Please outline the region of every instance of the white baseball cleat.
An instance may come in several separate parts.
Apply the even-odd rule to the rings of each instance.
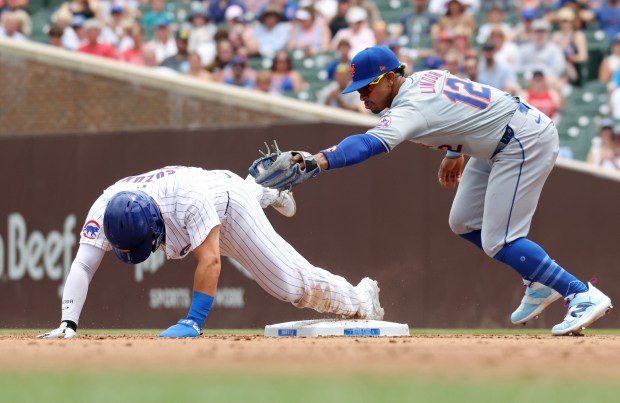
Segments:
[[[365,276],[355,288],[362,299],[366,299],[371,305],[366,311],[366,315],[356,315],[353,319],[378,320],[383,320],[384,314],[384,309],[380,306],[379,295],[380,289],[377,282]]]
[[[284,190],[279,192],[278,197],[270,204],[274,209],[286,217],[293,217],[296,213],[296,203],[292,191],[288,190]]]
[[[611,300],[588,281],[588,291],[575,294],[571,297],[565,299],[569,302],[568,311],[562,323],[555,325],[552,329],[553,336],[570,335],[579,335],[583,329],[602,317],[612,309]]]
[[[511,322],[515,325],[524,325],[529,321],[539,316],[545,308],[558,299],[561,298],[561,294],[551,288],[540,283],[522,279],[525,287],[525,293],[518,308],[511,314]]]

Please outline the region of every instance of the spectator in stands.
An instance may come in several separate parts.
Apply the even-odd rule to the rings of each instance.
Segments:
[[[27,7],[29,2],[26,0],[7,0],[7,6],[4,11],[0,10],[0,15],[4,12],[13,12],[15,16],[19,22],[19,26],[18,31],[24,35],[25,37],[29,37],[32,31],[32,21]]]
[[[545,78],[543,70],[536,70],[529,81],[525,90],[521,96],[527,102],[554,120],[556,124],[559,123],[560,113],[564,108],[564,99],[550,84]]]
[[[427,10],[427,0],[410,0],[412,10],[404,15],[399,21],[400,32],[397,32],[398,35],[404,35],[408,40],[407,46],[410,48],[419,48],[425,44],[431,33],[431,27],[438,23],[438,18]]]
[[[164,18],[158,21],[156,25],[156,29],[154,39],[148,43],[155,49],[156,54],[156,58],[159,64],[165,59],[176,54],[177,53],[176,40],[172,37],[169,26],[169,20]]]
[[[283,17],[279,8],[269,4],[259,18],[259,23],[254,29],[254,36],[258,43],[258,51],[261,56],[266,57],[272,57],[279,51],[286,49],[290,34],[290,27],[289,23],[283,21]]]
[[[592,140],[592,145],[588,153],[586,161],[590,164],[610,170],[616,171],[620,170],[620,127],[614,128],[614,120],[607,118],[600,120],[599,129],[599,133],[597,137]]]
[[[467,57],[466,57],[465,61],[464,70],[465,77],[469,80],[479,82],[478,77],[478,69],[479,71],[478,62],[478,55],[472,55]]]
[[[63,47],[62,42],[62,36],[64,31],[64,27],[58,24],[53,23],[50,27],[50,28],[48,32],[48,40],[50,45],[55,47],[59,47],[61,48]]]
[[[612,78],[614,73],[620,68],[620,35],[617,35],[612,44],[611,53],[604,58],[601,63],[599,67],[598,78],[599,81],[606,83],[610,82]]]
[[[351,80],[349,64],[338,64],[335,70],[333,81],[318,91],[317,96],[317,103],[356,112],[364,112],[365,110],[363,103],[361,101],[358,93],[354,91],[346,94],[341,93],[347,86]]]
[[[247,66],[247,59],[243,56],[236,55],[232,59],[229,65],[223,70],[223,83],[245,88],[255,88],[256,84],[256,72]]]
[[[519,88],[517,78],[515,72],[501,62],[496,61],[495,57],[495,45],[491,42],[487,42],[482,46],[482,50],[478,66],[477,81],[482,84],[486,84],[502,90],[512,94],[516,94]]]
[[[424,56],[424,64],[425,68],[430,69],[434,69],[439,68],[444,65],[444,60],[446,56],[449,52],[454,51],[454,36],[450,31],[445,31],[440,33],[438,37],[434,38],[433,43],[433,54]]]
[[[445,15],[449,8],[449,1],[445,0],[429,0],[429,11],[435,15],[440,16]],[[460,0],[467,13],[471,15],[476,15],[480,7],[480,0]],[[486,1],[490,0],[483,0]],[[512,1],[508,0],[506,1]]]
[[[521,52],[520,47],[513,42],[508,40],[500,26],[492,27],[489,37],[489,42],[493,43],[495,47],[495,60],[515,72],[517,72],[520,66],[520,54]]]
[[[534,33],[534,41],[521,45],[519,55],[521,63],[520,71],[525,74],[531,74],[535,71],[542,71],[547,78],[553,81],[552,86],[556,86],[565,71],[565,67],[566,63],[564,55],[560,47],[550,41],[549,36],[550,24],[546,21],[541,19],[535,21],[532,26]]]
[[[366,21],[367,21],[369,27],[372,27],[375,23],[377,21],[383,20],[380,13],[379,9],[376,4],[375,0],[350,0],[351,7],[361,7],[366,11],[367,17]]]
[[[83,26],[86,20],[80,15],[70,17],[70,14],[66,14],[66,18],[71,18],[65,27],[63,32],[62,43],[64,48],[74,51],[84,42],[84,33]],[[66,23],[65,15],[58,14],[56,18],[56,23],[63,25]]]
[[[143,50],[145,38],[145,34],[144,30],[140,24],[134,23],[130,30],[130,35],[133,44],[131,48],[123,50],[119,54],[119,59],[125,62],[136,65],[144,65]]]
[[[96,1],[92,0],[73,0],[62,3],[61,5],[55,14],[67,14],[71,16],[82,16],[85,21],[97,17],[96,12],[98,5]]]
[[[348,56],[352,59],[355,54],[369,47],[375,46],[376,42],[373,31],[367,26],[367,14],[366,10],[360,7],[352,7],[347,11],[346,19],[349,27],[339,30],[332,40],[332,49],[335,50],[341,39],[346,38],[350,42],[352,49]]]
[[[279,9],[282,15],[282,20],[287,22],[291,22],[294,20],[296,11],[298,7],[298,3],[302,4],[298,8],[302,8],[308,5],[303,3],[308,1],[311,6],[313,0],[303,0],[299,1],[293,0],[270,0],[268,4],[261,10],[261,14],[267,7],[274,7]]]
[[[465,12],[465,6],[458,0],[450,0],[447,4],[447,9],[446,14],[441,17],[437,25],[433,26],[431,33],[432,36],[437,36],[440,32],[451,31],[458,29],[465,33],[468,37],[473,38],[477,28],[476,22],[472,15]]]
[[[293,92],[298,93],[304,89],[307,85],[299,73],[293,69],[293,65],[291,59],[286,51],[280,51],[274,56],[271,71],[272,71],[271,78],[272,92],[282,94],[289,92]]]
[[[349,56],[351,49],[351,45],[347,38],[342,38],[337,45],[335,54],[335,58],[328,63],[326,67],[327,76],[327,80],[332,81],[337,66],[342,63],[349,65],[351,60]]]
[[[610,41],[615,39],[618,34],[620,34],[620,0],[602,0],[602,4],[593,10],[600,27],[605,33]]]
[[[185,29],[180,29],[175,33],[176,46],[177,50],[176,54],[165,58],[159,66],[168,68],[180,73],[189,73],[189,53],[188,51],[189,31]]]
[[[158,27],[166,21],[169,25],[174,19],[174,15],[166,9],[167,4],[167,0],[150,0],[150,2],[147,6],[147,11],[145,11],[141,22],[143,27],[144,27],[147,38],[151,38],[154,33],[156,37]]]
[[[532,23],[539,18],[537,11],[533,8],[524,8],[520,13],[520,21],[515,30],[515,38],[514,42],[519,46],[528,42],[533,41],[534,35],[532,28]]]
[[[113,45],[109,43],[101,42],[99,40],[102,28],[102,23],[98,20],[94,18],[91,18],[84,23],[84,28],[85,44],[77,48],[77,52],[89,54],[111,59],[117,59],[118,57],[117,53]]]
[[[227,9],[225,15],[226,21],[227,38],[232,43],[238,54],[248,57],[250,55],[258,55],[258,43],[254,37],[253,29],[246,20],[245,14],[242,8],[236,5],[232,5]]]
[[[460,63],[461,58],[459,54],[454,50],[452,50],[446,54],[443,60],[443,65],[440,69],[447,70],[452,74],[459,77],[464,78],[466,77],[464,69],[464,65]]]
[[[26,36],[19,32],[19,20],[15,12],[11,11],[4,11],[0,16],[0,38],[4,38],[11,39],[18,42],[26,42],[27,40]]]
[[[620,120],[620,70],[617,70],[614,74],[611,81],[608,85],[608,105],[610,109],[610,114],[614,120]]]
[[[195,52],[189,54],[188,60],[189,64],[189,70],[188,75],[198,79],[208,81],[212,81],[213,79],[211,74],[203,68],[201,61],[200,55]]]
[[[513,28],[505,20],[506,16],[502,9],[495,5],[488,10],[487,21],[479,27],[476,37],[476,42],[479,44],[483,44],[488,41],[492,29],[500,28],[503,32],[505,37],[510,40],[513,38]]]
[[[582,76],[581,69],[583,64],[587,62],[588,58],[588,47],[586,38],[584,33],[575,27],[575,13],[571,8],[563,7],[556,14],[556,19],[559,30],[553,33],[551,40],[562,49],[566,60],[566,75],[570,83],[580,87],[582,83]]]
[[[295,17],[287,46],[288,51],[299,49],[304,51],[305,56],[311,56],[329,50],[331,36],[329,30],[325,24],[316,18],[315,11],[311,8],[301,8],[296,11]]]
[[[218,25],[226,23],[225,15],[228,8],[234,5],[241,7],[245,14],[245,6],[243,0],[209,0],[208,2],[207,11],[209,16],[214,23]]]
[[[322,21],[326,26],[336,14],[338,5],[338,0],[302,0],[299,4],[299,8],[305,8],[309,5],[313,8],[317,16],[317,19]],[[331,33],[330,36],[331,39]]]
[[[272,91],[271,80],[271,70],[258,70],[256,77],[256,85],[255,89],[264,93],[279,94]]]
[[[211,24],[208,14],[205,10],[199,9],[192,12],[188,18],[188,22],[190,23],[189,39],[188,46],[190,52],[196,52],[201,45],[211,43],[213,42],[213,37],[218,28],[212,22]]]
[[[224,68],[230,63],[232,59],[235,55],[235,51],[231,43],[228,39],[221,39],[216,42],[216,55],[213,61],[204,67],[206,70],[211,73],[214,81],[223,81],[222,77]]]
[[[120,51],[119,46],[121,39],[125,37],[126,33],[123,28],[124,14],[124,8],[118,5],[113,5],[110,9],[110,17],[107,19],[103,19],[102,31],[100,39],[101,41],[112,44]],[[127,44],[123,45],[127,47]]]
[[[338,0],[337,10],[335,16],[331,19],[329,23],[329,27],[331,32],[332,40],[337,33],[337,32],[348,27],[346,19],[346,15],[351,6],[350,0]]]

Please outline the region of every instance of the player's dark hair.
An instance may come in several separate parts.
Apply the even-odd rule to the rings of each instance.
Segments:
[[[391,71],[394,72],[394,73],[404,77],[406,68],[406,64],[402,63],[397,67]]]

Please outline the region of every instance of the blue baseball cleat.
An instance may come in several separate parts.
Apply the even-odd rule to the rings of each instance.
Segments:
[[[166,330],[160,334],[160,337],[173,338],[178,338],[197,337],[201,335],[201,329],[199,325],[194,321],[190,319],[181,319],[178,323],[170,327]]]
[[[561,298],[561,294],[544,284],[523,279],[523,281],[525,288],[525,294],[519,307],[511,314],[511,320],[514,325],[524,325],[529,321],[537,317],[545,308],[558,299]]]
[[[571,298],[566,298],[569,302],[568,307],[568,311],[562,323],[555,325],[552,329],[553,336],[570,335],[580,335],[582,330],[606,314],[613,308],[609,297],[608,297],[588,282],[588,291],[576,294]]]

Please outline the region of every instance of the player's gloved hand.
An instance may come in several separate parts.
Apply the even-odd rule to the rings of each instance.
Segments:
[[[265,187],[281,190],[291,189],[290,188],[318,175],[321,171],[319,166],[313,155],[307,152],[295,151],[289,151],[283,152],[278,149],[276,144],[276,151],[272,153],[268,153],[253,162],[249,169],[250,175],[255,178],[255,182]]]
[[[176,338],[197,337],[202,334],[202,330],[198,324],[194,321],[190,319],[181,319],[178,323],[170,327],[159,335],[161,337]]]
[[[60,327],[49,332],[38,335],[37,338],[64,338],[68,339],[78,337],[77,331],[68,326],[67,322],[62,321]]]

